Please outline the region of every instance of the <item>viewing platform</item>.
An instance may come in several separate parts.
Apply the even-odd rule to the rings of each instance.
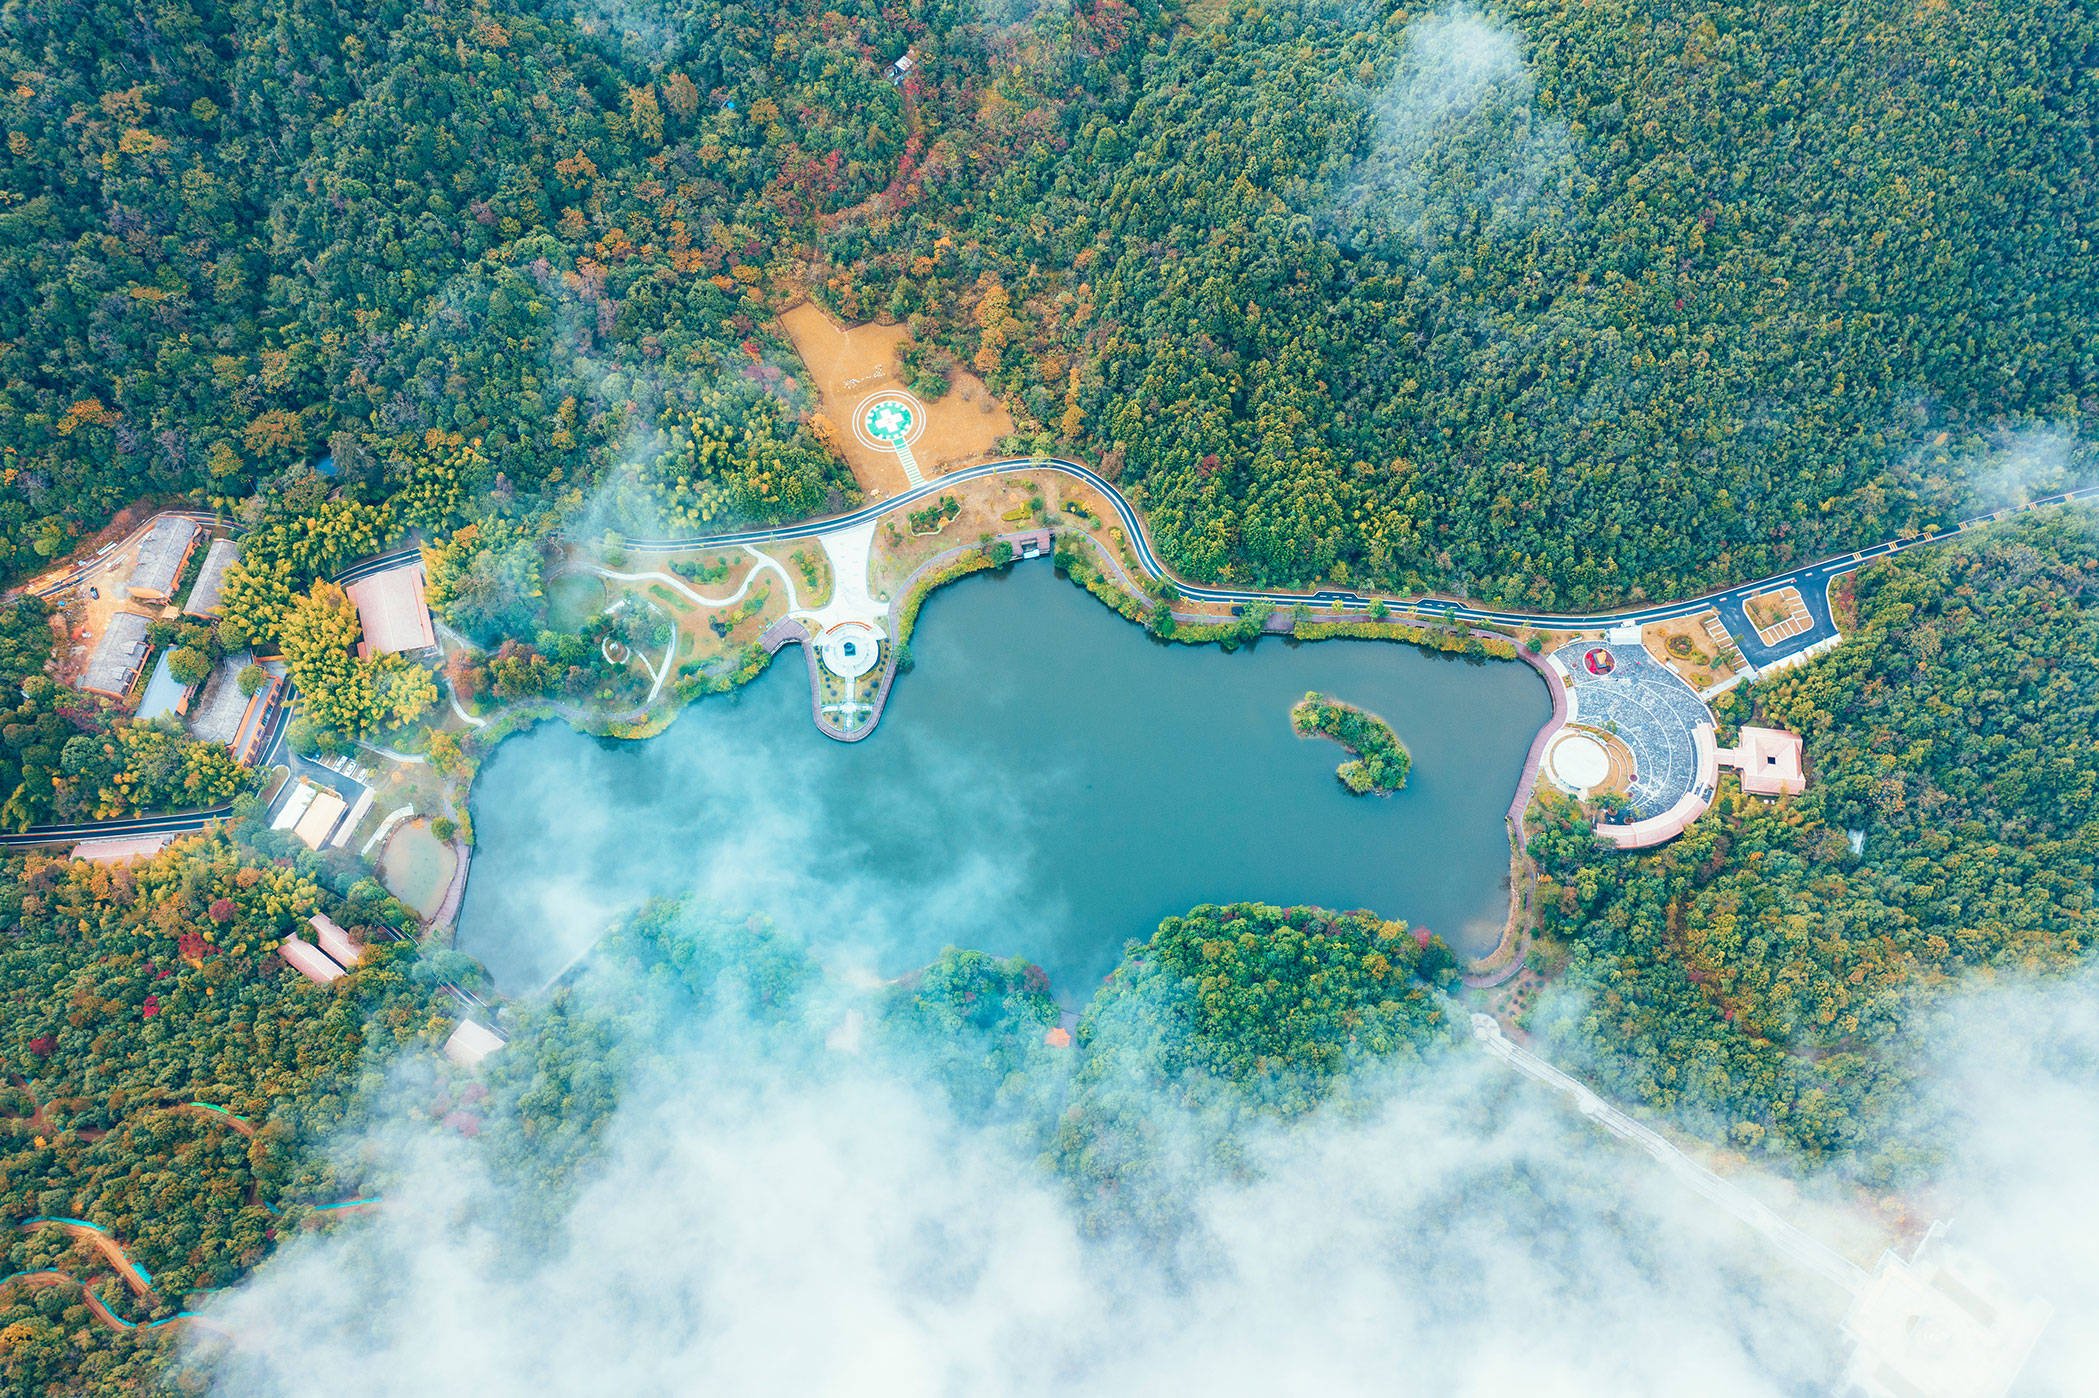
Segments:
[[[898,646],[903,637],[906,603],[929,575],[981,549],[978,543],[953,548],[920,564],[885,603],[868,591],[869,555],[877,526],[868,522],[816,536],[832,568],[833,598],[822,608],[794,613],[771,624],[758,639],[769,656],[792,644],[802,647],[810,682],[812,719],[819,732],[839,742],[857,742],[869,737],[877,726],[896,677]],[[1051,529],[1037,528],[996,534],[990,542],[1009,545],[1013,562],[1051,557],[1055,546]]]

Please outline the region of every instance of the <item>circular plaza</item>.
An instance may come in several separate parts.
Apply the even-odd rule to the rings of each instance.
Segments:
[[[876,450],[895,451],[908,446],[922,435],[926,418],[925,410],[915,397],[900,390],[888,389],[869,396],[859,404],[852,415],[852,429],[862,445]]]
[[[873,668],[879,659],[881,635],[872,625],[861,621],[841,621],[827,627],[817,640],[818,653],[823,665],[832,674],[845,682],[856,680]]]
[[[1604,742],[1596,735],[1574,728],[1566,728],[1552,741],[1544,756],[1543,767],[1550,779],[1563,790],[1576,797],[1586,797],[1611,783],[1615,764]]]

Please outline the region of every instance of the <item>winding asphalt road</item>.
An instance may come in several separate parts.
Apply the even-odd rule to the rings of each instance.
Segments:
[[[2099,498],[2099,484],[2084,486],[1969,519],[1934,532],[1885,542],[1700,596],[1643,607],[1579,614],[1559,614],[1483,608],[1432,596],[1378,598],[1338,587],[1309,592],[1266,591],[1191,584],[1172,575],[1161,562],[1134,507],[1110,481],[1083,464],[1059,458],[1025,458],[982,463],[940,476],[920,486],[842,515],[700,538],[667,539],[625,538],[627,547],[653,552],[686,553],[800,540],[865,523],[939,495],[956,484],[1011,474],[1046,471],[1071,477],[1097,489],[1113,508],[1141,568],[1189,601],[1227,605],[1320,606],[1325,610],[1367,611],[1380,600],[1391,610],[1429,619],[1572,630],[1647,624],[1716,609],[1746,659],[1758,668],[1837,635],[1827,598],[1831,580],[1877,559],[1945,541],[2025,511]],[[230,813],[230,805],[202,811],[80,825],[39,827],[17,834],[0,834],[0,847],[54,843],[75,838],[188,833]],[[1749,598],[1789,585],[1797,588],[1811,618],[1812,626],[1775,647],[1762,644],[1744,609]],[[341,585],[418,559],[420,546],[405,546],[360,560],[337,572],[331,580]],[[288,683],[262,751],[264,762],[280,742],[293,695]],[[64,591],[93,568],[92,558],[60,580],[37,590],[41,597]],[[169,511],[208,522],[217,518],[203,511]]]
[[[228,802],[199,810],[165,815],[149,815],[98,822],[34,826],[23,832],[0,833],[0,848],[46,845],[93,838],[121,838],[129,836],[176,835],[198,832],[214,821],[224,819],[231,813],[232,803]],[[257,749],[256,767],[266,768],[276,760],[297,691],[287,680],[281,687],[272,711],[265,720],[264,735]]]
[[[0,833],[0,848],[41,846],[75,840],[193,833],[231,814],[231,802],[203,809],[166,815],[150,815],[99,822],[34,826],[25,831]],[[263,738],[257,748],[256,767],[266,768],[281,758],[279,747],[298,693],[288,679],[281,687],[272,713],[266,718]],[[420,558],[421,546],[409,546],[359,560],[337,573],[331,580],[341,584],[357,580]],[[34,595],[47,599],[68,591],[97,566],[106,549],[70,571],[64,578],[34,590]],[[161,513],[195,519],[204,524],[227,523],[206,511],[172,510]],[[151,526],[150,519],[133,536]]]
[[[245,532],[245,527],[223,519],[212,511],[188,508],[172,508],[160,511],[143,522],[121,540],[109,544],[80,562],[59,578],[27,590],[29,594],[48,600],[71,590],[98,568],[109,554],[143,535],[161,516],[190,519],[205,527],[223,527],[236,534]]]
[[[2099,485],[2089,485],[2007,508],[1926,534],[1887,542],[1696,597],[1644,607],[1582,614],[1558,614],[1482,608],[1431,596],[1383,599],[1333,587],[1312,592],[1263,591],[1191,584],[1173,576],[1159,559],[1135,509],[1111,482],[1083,464],[1058,458],[1000,460],[948,473],[918,487],[840,516],[698,539],[624,539],[629,548],[660,552],[687,552],[803,539],[866,522],[932,497],[955,484],[1007,474],[1047,471],[1072,477],[1096,488],[1111,503],[1142,569],[1173,587],[1182,598],[1203,603],[1291,606],[1316,603],[1330,610],[1367,611],[1380,599],[1392,610],[1429,618],[1567,630],[1643,624],[1691,615],[1710,607],[1718,609],[1750,663],[1760,666],[1836,634],[1827,599],[1828,581],[1878,558],[1940,542],[2026,510],[2099,498]],[[1760,643],[1742,608],[1749,598],[1790,584],[1799,588],[1815,626],[1774,648]]]

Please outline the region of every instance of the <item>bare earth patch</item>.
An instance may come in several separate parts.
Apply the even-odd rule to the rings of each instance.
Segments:
[[[895,454],[863,444],[851,429],[855,411],[868,397],[885,390],[910,392],[898,373],[898,348],[910,337],[906,326],[870,323],[850,328],[840,326],[815,304],[806,300],[779,316],[779,325],[793,343],[820,398],[820,410],[835,431],[831,434],[863,490],[873,498],[886,498],[908,487]],[[976,462],[994,456],[999,439],[1013,431],[1012,418],[975,375],[960,370],[952,376],[949,393],[926,404],[924,432],[913,444],[913,452],[923,473],[929,478],[945,467]]]

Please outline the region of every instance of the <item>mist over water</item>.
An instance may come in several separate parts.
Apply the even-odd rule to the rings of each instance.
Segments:
[[[1386,642],[1263,643],[1238,653],[1158,644],[1044,567],[1021,566],[1006,576],[971,579],[933,598],[913,639],[917,668],[898,679],[880,730],[859,745],[830,743],[812,727],[803,660],[791,651],[747,691],[694,706],[667,734],[645,742],[595,741],[553,724],[504,744],[479,775],[472,800],[477,847],[457,945],[485,962],[505,992],[531,991],[568,964],[617,913],[654,894],[697,890],[718,904],[765,908],[894,976],[955,944],[1038,961],[1066,1000],[1083,1000],[1130,940],[1147,937],[1160,919],[1203,902],[1250,900],[1369,910],[1439,932],[1463,955],[1491,948],[1505,917],[1508,847],[1503,818],[1531,738],[1550,713],[1544,685],[1523,665],[1469,663]],[[1344,750],[1293,735],[1288,706],[1312,688],[1383,714],[1414,754],[1409,785],[1393,798],[1351,797],[1333,776]]]
[[[874,1394],[1799,1394],[1833,1392],[1843,1368],[1842,1293],[1784,1262],[1652,1162],[1461,1041],[1431,1046],[1420,1063],[1359,1057],[1322,1106],[1289,1123],[1127,1072],[1105,1018],[1071,1050],[1031,1045],[990,1109],[965,1105],[883,1008],[909,992],[830,975],[798,997],[767,1001],[736,985],[775,980],[740,954],[631,969],[614,946],[551,996],[528,996],[506,1016],[512,1043],[470,1075],[423,1049],[378,1048],[362,1088],[373,1124],[329,1146],[378,1211],[290,1237],[246,1282],[199,1303],[217,1328],[187,1334],[195,1371],[232,1395],[680,1392]],[[1328,644],[1228,655],[1152,643],[1044,569],[1021,569],[935,598],[883,733],[851,748],[815,735],[796,656],[735,701],[702,704],[665,739],[601,745],[553,727],[501,750],[476,790],[482,845],[463,943],[530,990],[648,892],[693,888],[737,927],[756,909],[835,966],[841,948],[893,973],[952,943],[1043,960],[1072,1000],[1163,912],[1237,896],[1363,904],[1418,921],[1433,898],[1499,900],[1500,818],[1546,698],[1527,668],[1447,663],[1400,646]],[[1922,1203],[2015,1288],[2058,1307],[2022,1392],[2073,1392],[2092,1370],[2099,1206],[2083,1182],[2099,1132],[2099,985],[2088,975],[2052,984],[1973,983],[1949,995],[1919,1089],[1946,1155]],[[1289,735],[1287,702],[1313,685],[1384,712],[1416,752],[1413,781],[1390,803],[1346,798],[1331,775],[1339,750]],[[1094,1184],[1084,1155],[1060,1154],[1061,1128],[1107,1093],[1157,1169],[1141,1190]],[[1799,1192],[1833,1214],[1866,1206],[1840,1168],[1799,1178]],[[452,1107],[481,1089],[478,1136],[453,1129]],[[1376,897],[1277,886],[1315,876]]]

